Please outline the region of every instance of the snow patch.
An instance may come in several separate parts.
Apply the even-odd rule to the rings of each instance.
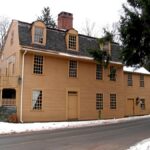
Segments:
[[[150,115],[145,115],[147,116],[140,116],[124,118],[116,119],[102,120],[84,121],[65,122],[53,122],[39,123],[41,122],[35,123],[12,123],[0,122],[0,134],[6,134],[19,133],[26,132],[39,131],[54,130],[58,129],[73,128],[93,126],[101,125],[105,125],[119,123],[128,121],[141,119],[146,118],[150,118]],[[150,150],[150,138],[145,140],[144,140],[138,143],[134,146],[131,147],[127,150]]]
[[[134,120],[145,118],[150,118],[150,115],[145,115],[147,116],[142,116],[132,117],[116,119],[102,120],[84,121],[65,122],[53,122],[39,123],[41,122],[35,123],[12,123],[0,122],[0,134],[8,134],[15,133],[30,132],[35,131],[52,130],[68,128],[72,128],[85,127],[91,126],[104,125],[112,124]]]
[[[127,150],[150,150],[150,138],[148,139],[146,139],[140,142],[134,146],[131,147]]]
[[[150,75],[150,72],[143,67],[130,67],[124,66],[123,69],[123,71],[128,72],[136,73],[140,73]]]

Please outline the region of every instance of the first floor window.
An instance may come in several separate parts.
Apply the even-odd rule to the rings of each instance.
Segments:
[[[116,109],[116,94],[110,94],[110,109]]]
[[[99,93],[97,93],[96,96],[96,109],[98,110],[102,110],[103,108],[103,94]]]
[[[35,110],[41,110],[42,108],[42,91],[40,90],[34,90],[32,93],[32,109]]]
[[[143,110],[145,110],[145,99],[141,99],[140,101],[142,101],[140,103],[142,111]]]

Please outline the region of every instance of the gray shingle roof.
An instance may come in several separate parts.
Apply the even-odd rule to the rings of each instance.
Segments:
[[[26,22],[20,22],[19,20],[19,27],[18,25],[19,35],[19,39],[20,45],[26,46],[30,46],[41,49],[50,50],[66,53],[71,54],[82,56],[90,56],[90,54],[88,52],[89,49],[98,49],[99,47],[99,46],[98,42],[96,38],[90,37],[83,35],[79,34],[79,51],[73,51],[67,50],[65,39],[66,31],[55,29],[47,28],[47,34],[46,41],[46,45],[44,46],[36,44],[32,44],[31,29],[32,24],[24,23]],[[112,44],[112,61],[120,61],[119,58],[119,53],[120,49],[118,45],[119,44]]]

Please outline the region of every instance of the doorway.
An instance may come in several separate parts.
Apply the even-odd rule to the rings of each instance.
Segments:
[[[78,93],[75,91],[68,91],[68,120],[78,120]]]
[[[132,98],[128,99],[127,98],[126,105],[126,116],[134,116],[134,108],[135,110],[134,105],[134,99]]]

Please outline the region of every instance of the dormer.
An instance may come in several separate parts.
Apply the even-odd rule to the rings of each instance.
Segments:
[[[111,50],[112,52],[111,46],[111,42],[105,42],[104,45],[103,50],[107,51],[108,54],[111,55]]]
[[[32,25],[31,34],[32,32],[32,44],[46,45],[46,25],[41,21],[35,21]]]
[[[112,44],[111,42],[107,42],[106,40],[106,42],[102,41],[101,43],[100,41],[100,45],[99,43],[101,50],[105,51],[110,55],[111,55],[112,47],[111,43]]]
[[[74,29],[73,28],[69,30],[66,32],[66,40],[65,38],[66,42],[67,50],[79,51],[79,43],[78,32]]]

